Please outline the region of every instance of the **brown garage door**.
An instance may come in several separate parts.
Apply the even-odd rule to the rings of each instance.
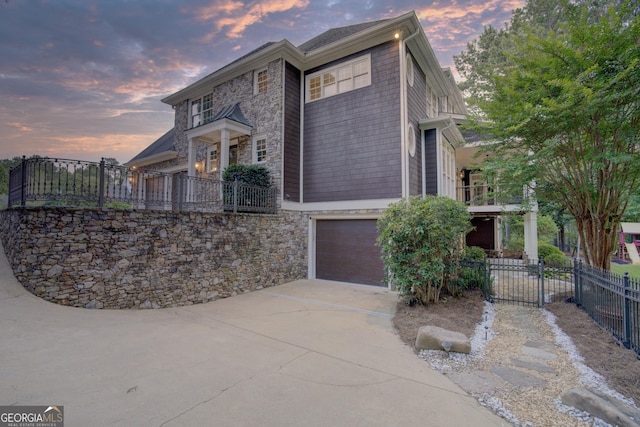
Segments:
[[[384,275],[380,249],[375,243],[377,237],[376,220],[317,220],[316,225],[316,278],[380,286],[387,286],[383,283]]]

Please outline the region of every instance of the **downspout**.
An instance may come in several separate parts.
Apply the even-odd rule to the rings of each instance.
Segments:
[[[402,197],[408,199],[410,195],[409,177],[408,152],[406,145],[406,140],[408,117],[408,104],[406,73],[406,45],[408,41],[419,34],[420,29],[417,29],[413,34],[402,40],[399,51],[400,58],[400,82],[401,86],[400,101],[400,113],[401,119],[400,134],[401,142],[400,146],[401,150]]]

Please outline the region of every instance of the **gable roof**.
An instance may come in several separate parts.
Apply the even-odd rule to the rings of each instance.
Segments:
[[[172,128],[158,139],[129,161],[125,165],[137,166],[141,166],[177,157],[177,153],[174,149],[175,133],[175,128]]]
[[[299,49],[306,54],[316,49],[350,36],[366,29],[389,20],[385,19],[381,20],[330,29],[319,35],[298,46]]]
[[[447,93],[448,81],[427,38],[416,14],[412,11],[397,17],[331,29],[313,38],[297,47],[285,39],[278,42],[268,42],[184,88],[162,99],[164,103],[174,106],[189,99],[201,96],[220,84],[264,66],[272,61],[283,59],[302,71],[313,69],[333,61],[383,43],[396,40],[396,34],[401,34],[401,40],[405,40],[419,67],[425,72],[434,90],[440,95]]]

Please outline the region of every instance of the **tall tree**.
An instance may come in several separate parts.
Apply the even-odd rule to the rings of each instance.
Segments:
[[[491,67],[474,67],[481,85],[470,99],[478,115],[475,125],[478,131],[495,139],[496,143],[489,148],[492,155],[486,166],[488,173],[494,172],[502,188],[508,191],[531,182],[537,182],[536,194],[543,199],[560,201],[575,218],[582,245],[584,258],[593,265],[608,269],[615,246],[615,235],[631,194],[635,192],[640,181],[640,143],[638,127],[640,119],[640,26],[635,4],[613,1],[607,10],[601,3],[577,6],[567,1],[554,3],[561,5],[566,22],[559,23],[556,30],[540,31],[540,25],[522,19],[507,29],[501,39],[503,60],[496,60]]]

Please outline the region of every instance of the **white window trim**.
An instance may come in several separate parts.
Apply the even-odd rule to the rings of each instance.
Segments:
[[[268,67],[265,67],[257,69],[254,72],[254,95],[261,93],[259,91],[258,78],[261,72],[267,72],[267,92],[268,90]]]
[[[189,101],[189,128],[194,128],[206,124],[204,119],[205,111],[211,111],[211,114],[213,114],[212,107],[213,109],[213,102],[210,109],[204,110],[204,98],[213,94],[211,93],[207,93],[202,96]],[[199,107],[199,111],[195,115],[193,109],[195,103],[198,103]],[[197,125],[194,119],[197,115]]]
[[[413,61],[412,57],[410,53],[407,53],[406,58],[406,70],[407,80],[410,87],[413,87],[414,83],[414,68]]]
[[[365,87],[370,86],[372,79],[371,54],[367,54],[348,61],[342,62],[310,74],[305,77],[305,102],[308,103],[316,101]],[[339,82],[346,80],[339,80],[338,70],[350,66],[352,67],[351,74],[349,78],[352,82],[349,89],[339,91]],[[310,80],[316,77],[321,77],[321,94],[319,98],[311,99],[311,95]],[[332,73],[335,77],[334,82],[331,84],[336,86],[335,92],[328,94],[325,93],[324,75]],[[355,74],[353,70],[353,66],[361,62],[365,62],[366,71],[365,73]],[[365,84],[355,87],[352,80],[360,76],[367,76]]]
[[[409,124],[407,128],[407,149],[409,154],[412,158],[415,157],[416,151],[416,142],[415,129],[412,124]]]
[[[267,141],[266,135],[262,134],[258,134],[260,135],[255,135],[252,139],[252,163],[255,164],[262,164],[266,162],[267,160],[267,155],[266,151]],[[261,140],[265,140],[265,156],[264,160],[258,161],[257,142]]]

